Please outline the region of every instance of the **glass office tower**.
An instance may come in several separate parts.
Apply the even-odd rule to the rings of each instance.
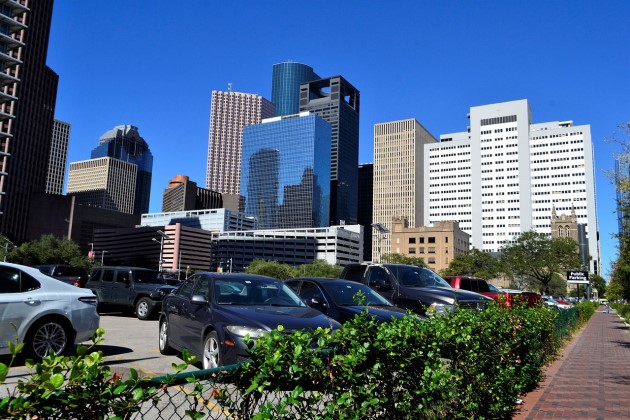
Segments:
[[[98,146],[92,150],[91,157],[93,159],[105,157],[110,157],[138,165],[137,171],[136,188],[133,214],[141,214],[149,212],[149,205],[152,173],[153,157],[146,142],[139,134],[137,127],[129,125],[122,125],[113,128],[101,136]]]
[[[300,111],[300,85],[320,78],[313,70],[313,68],[304,64],[293,62],[285,62],[273,65],[272,80],[272,89],[271,100],[276,109],[276,115],[281,116],[296,114]]]
[[[243,127],[243,147],[240,190],[245,199],[245,213],[258,217],[258,229],[274,229],[320,227],[328,226],[329,214],[331,125],[321,118],[311,113],[306,112],[295,115],[266,119],[260,124]]]

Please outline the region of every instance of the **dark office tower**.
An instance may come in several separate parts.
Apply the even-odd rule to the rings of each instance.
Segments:
[[[359,129],[360,92],[341,76],[336,76],[305,83],[300,86],[300,111],[312,111],[330,124],[332,128],[330,190],[331,195],[330,208],[330,215],[331,225],[344,224],[356,224],[357,218]]]
[[[63,194],[63,189],[65,177],[71,124],[55,119],[51,138],[49,162],[48,167],[46,187],[46,193],[59,195]]]
[[[185,211],[222,208],[223,205],[222,194],[203,188],[198,187],[196,182],[190,181],[189,176],[177,175],[169,181],[168,188],[163,191],[162,213]]]
[[[0,190],[0,231],[14,242],[26,239],[26,234],[31,197],[32,193],[45,193],[48,161],[56,98],[58,76],[46,64],[47,53],[53,5],[53,0],[42,0],[32,1],[24,0],[10,1],[0,1]]]
[[[273,64],[272,81],[272,89],[271,100],[276,109],[276,115],[281,116],[296,114],[300,111],[300,86],[305,83],[321,78],[315,73],[311,67],[304,64],[292,62]]]
[[[371,226],[373,222],[373,182],[374,176],[373,163],[367,164],[360,164],[358,168],[358,213],[357,222],[364,227],[364,242],[363,257],[364,261],[372,261],[372,236],[373,230]]]
[[[91,152],[91,159],[106,157],[110,157],[137,165],[137,173],[133,214],[139,214],[148,213],[150,196],[152,172],[153,158],[148,145],[143,138],[139,135],[137,127],[129,125],[123,125],[115,127],[102,135],[99,141],[99,145]]]
[[[249,214],[257,215],[259,228],[275,228],[278,224],[278,201],[279,193],[278,188],[280,184],[280,150],[273,148],[268,148],[255,151],[243,166],[247,169],[248,178],[243,177],[242,182],[246,184],[246,205],[245,212]]]

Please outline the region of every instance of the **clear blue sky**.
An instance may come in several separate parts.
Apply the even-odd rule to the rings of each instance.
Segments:
[[[88,160],[101,135],[118,124],[135,124],[155,155],[150,210],[160,212],[162,192],[173,175],[184,174],[203,187],[205,180],[211,90],[226,90],[230,82],[234,91],[254,93],[270,98],[272,64],[289,60],[309,64],[321,77],[342,75],[361,91],[360,163],[373,161],[373,124],[405,118],[417,118],[434,136],[466,130],[469,107],[528,98],[535,123],[572,119],[575,125],[590,124],[595,153],[596,181],[603,269],[606,274],[616,254],[616,241],[610,236],[617,231],[614,188],[605,172],[614,168],[613,155],[620,147],[605,141],[619,124],[630,119],[630,1],[541,0],[527,1],[335,1],[305,2],[301,1],[125,0],[91,1],[55,0],[48,63],[60,77],[55,117],[72,124],[68,161]]]

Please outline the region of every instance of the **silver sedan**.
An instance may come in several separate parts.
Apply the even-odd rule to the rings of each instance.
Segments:
[[[51,351],[56,355],[68,352],[74,345],[91,339],[99,325],[100,318],[96,310],[97,299],[91,291],[73,286],[43,274],[38,269],[16,264],[0,263],[0,354],[9,354],[8,342],[25,343],[25,353],[39,360]]]

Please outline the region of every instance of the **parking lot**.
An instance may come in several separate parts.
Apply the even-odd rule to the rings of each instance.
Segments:
[[[105,331],[104,341],[95,347],[95,350],[101,350],[104,354],[106,363],[111,366],[114,371],[123,373],[130,368],[136,369],[140,376],[154,377],[175,372],[171,365],[184,363],[178,356],[165,356],[160,354],[158,348],[158,320],[141,321],[132,316],[127,316],[117,313],[101,314],[100,325]],[[7,384],[31,373],[22,360],[17,360],[7,376]],[[0,361],[6,364],[10,363],[10,356],[1,356]],[[198,367],[192,366],[186,370],[194,370]]]

